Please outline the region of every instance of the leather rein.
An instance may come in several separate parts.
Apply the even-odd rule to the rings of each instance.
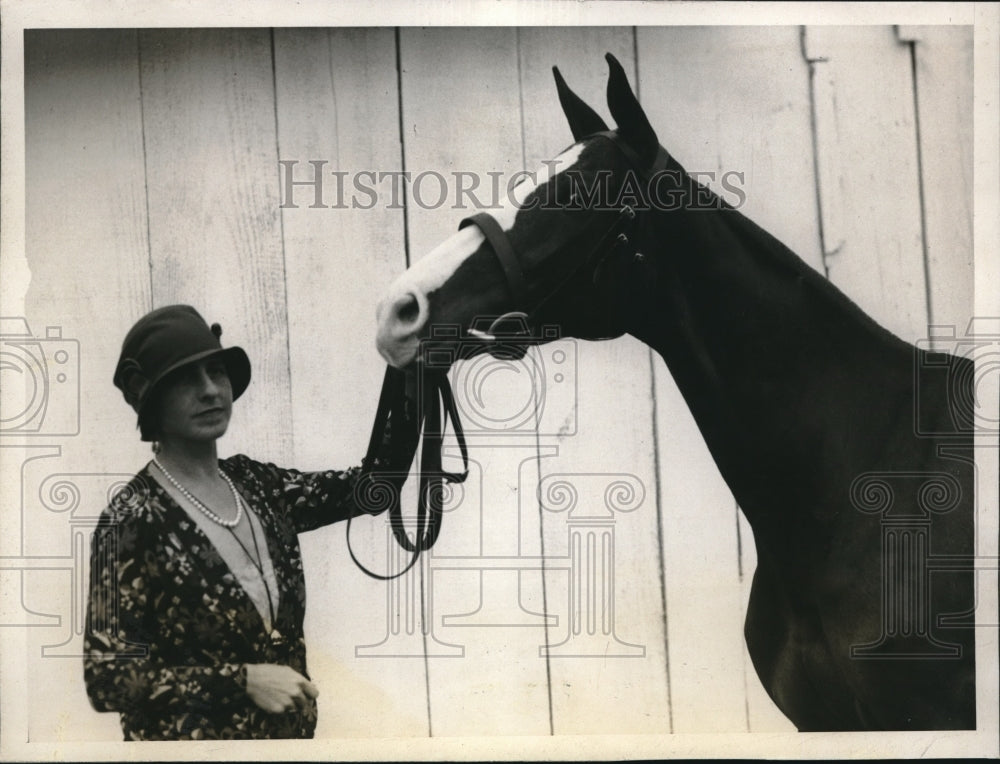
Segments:
[[[355,504],[362,512],[373,515],[388,511],[392,532],[399,546],[413,556],[401,571],[385,575],[371,571],[358,560],[350,544],[350,526],[353,515],[348,517],[347,542],[351,558],[364,573],[379,580],[389,580],[403,575],[416,563],[421,552],[432,548],[440,532],[444,498],[444,483],[463,483],[468,474],[468,456],[465,438],[446,372],[427,370],[416,373],[387,366],[367,452],[362,462],[363,473],[355,488]],[[390,428],[389,452],[399,453],[401,440],[423,437],[419,475],[420,479],[415,534],[411,541],[402,513],[400,495],[410,467],[409,462],[394,471],[380,471],[375,465],[388,424]],[[441,454],[443,439],[449,418],[453,425],[463,461],[463,471],[456,473],[443,470]],[[409,429],[408,433],[399,433],[400,426]]]
[[[348,519],[347,536],[348,550],[353,561],[368,576],[381,580],[390,580],[403,575],[415,565],[421,552],[430,550],[441,530],[445,483],[460,484],[468,477],[468,453],[465,437],[447,374],[449,363],[437,369],[419,361],[415,367],[405,371],[387,366],[367,453],[362,463],[363,474],[355,489],[355,502],[362,512],[373,515],[388,511],[391,528],[398,545],[413,556],[401,571],[384,575],[369,570],[357,558],[350,544],[351,515]],[[625,250],[637,259],[642,257],[631,244],[628,233],[638,217],[631,206],[625,204],[585,258],[528,313],[527,283],[521,263],[506,234],[493,216],[484,211],[461,220],[459,229],[472,225],[479,227],[501,265],[516,308],[496,318],[486,332],[471,326],[466,331],[472,340],[452,338],[452,342],[470,343],[478,353],[485,346],[498,346],[503,342],[531,343],[531,318],[579,272],[592,267],[594,283],[598,281],[603,264],[613,255]],[[402,515],[400,493],[411,463],[400,468],[407,471],[380,471],[375,465],[387,427],[391,426],[389,450],[399,452],[399,438],[423,436],[419,474],[420,478],[415,534],[411,541]],[[651,166],[644,168],[637,153],[614,131],[603,131],[587,137],[603,137],[613,142],[626,158],[633,171],[647,181],[653,173],[665,168],[669,157],[661,146]],[[448,472],[442,469],[441,451],[445,432],[450,419],[463,461],[462,472]],[[521,330],[512,333],[503,329],[513,323],[519,325]],[[411,432],[399,433],[398,427],[407,427]]]

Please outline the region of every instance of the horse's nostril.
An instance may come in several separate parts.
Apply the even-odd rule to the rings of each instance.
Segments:
[[[418,328],[423,319],[423,310],[420,298],[412,292],[407,292],[398,296],[392,305],[392,314],[397,327],[405,331],[412,331]]]
[[[396,316],[399,322],[405,325],[412,324],[418,320],[420,315],[420,306],[416,296],[411,293],[407,293],[399,298],[396,302],[395,309]]]

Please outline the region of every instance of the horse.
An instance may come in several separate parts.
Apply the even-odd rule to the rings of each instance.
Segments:
[[[496,211],[478,213],[392,282],[376,308],[378,350],[393,368],[412,370],[424,362],[426,342],[462,344],[465,353],[512,351],[510,337],[522,337],[525,346],[548,341],[538,327],[558,325],[562,335],[596,341],[631,334],[660,354],[690,409],[717,466],[752,528],[758,557],[743,634],[755,670],[774,703],[800,731],[975,729],[974,577],[972,572],[974,489],[971,361],[915,347],[887,331],[784,245],[692,177],[661,145],[619,62],[608,53],[607,101],[615,129],[571,90],[555,66],[555,86],[574,141]],[[461,328],[449,334],[434,330],[442,326]]]

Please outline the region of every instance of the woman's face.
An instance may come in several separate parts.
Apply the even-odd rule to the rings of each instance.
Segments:
[[[164,386],[159,396],[159,441],[204,441],[217,439],[225,433],[231,416],[233,398],[231,385],[224,362],[218,358],[211,358],[185,365],[170,375],[164,382]]]

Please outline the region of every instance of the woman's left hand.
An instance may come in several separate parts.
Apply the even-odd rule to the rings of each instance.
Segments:
[[[251,700],[266,712],[273,713],[281,713],[295,710],[306,711],[311,701],[318,697],[318,690],[308,679],[290,667],[276,664],[251,664],[247,667],[247,678],[246,691]]]

